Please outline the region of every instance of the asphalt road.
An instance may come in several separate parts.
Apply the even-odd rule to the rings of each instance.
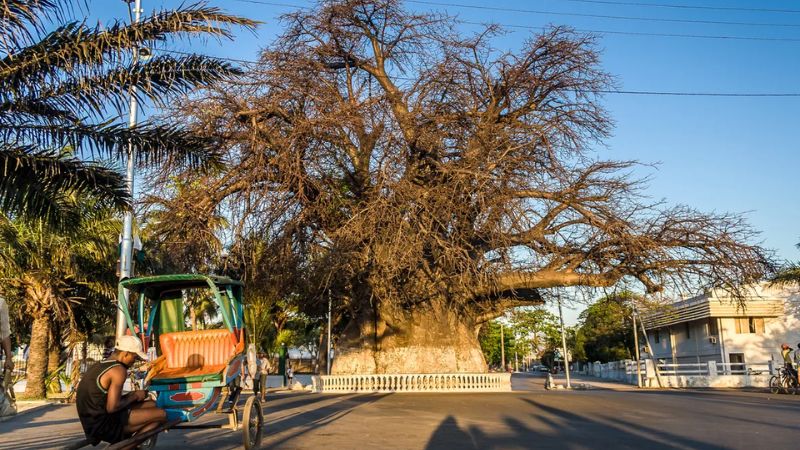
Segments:
[[[267,428],[263,448],[276,449],[525,449],[534,448],[595,449],[616,448],[767,449],[796,449],[800,440],[800,397],[753,392],[725,391],[651,391],[594,389],[573,391],[545,391],[541,389],[541,379],[517,378],[514,388],[526,390],[509,393],[463,394],[409,394],[321,395],[301,393],[275,393],[266,403]],[[0,448],[27,450],[57,447],[83,437],[73,405],[63,405],[41,409],[0,424]],[[241,447],[241,433],[221,430],[175,430],[160,436],[158,448],[232,449]],[[225,417],[208,415],[204,419],[225,422]]]

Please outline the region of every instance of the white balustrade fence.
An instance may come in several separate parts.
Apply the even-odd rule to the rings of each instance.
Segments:
[[[355,393],[374,392],[378,393],[427,392],[504,392],[511,391],[511,373],[458,373],[456,374],[382,374],[360,375],[330,375],[314,376],[312,380],[312,387],[314,392],[325,393]]]
[[[778,366],[777,362],[772,361],[751,363],[720,363],[713,361],[702,363],[690,363],[674,364],[661,361],[657,365],[650,359],[640,361],[638,371],[642,379],[643,385],[647,387],[658,387],[659,378],[663,387],[766,387],[770,376]],[[637,384],[637,369],[635,361],[626,360],[606,363],[588,363],[585,369],[585,374],[601,378],[611,379],[631,384]]]

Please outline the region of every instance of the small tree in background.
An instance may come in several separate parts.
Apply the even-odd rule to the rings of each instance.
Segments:
[[[593,361],[607,362],[633,358],[634,350],[634,344],[632,324],[632,307],[631,302],[637,300],[637,296],[627,291],[622,293],[604,297],[590,306],[580,314],[579,319],[580,324],[577,330],[577,340],[581,341],[586,360]]]

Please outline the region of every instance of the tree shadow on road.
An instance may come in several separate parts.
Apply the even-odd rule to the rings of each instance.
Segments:
[[[272,421],[266,423],[268,435],[264,446],[271,447],[278,446],[292,439],[309,432],[315,431],[349,414],[357,408],[375,402],[391,394],[359,394],[357,395],[311,395],[295,401],[288,404],[292,407],[306,407],[318,403],[319,407],[311,409],[304,409],[295,413],[289,413]],[[287,404],[280,404],[281,411],[287,411]]]
[[[0,422],[0,449],[7,449],[29,450],[61,447],[83,439],[84,435],[76,413],[74,405],[52,405],[35,411],[25,412],[4,422]],[[68,413],[70,417],[63,417],[62,413]],[[46,431],[41,428],[47,427]]]
[[[521,407],[517,404],[509,405],[509,415],[503,416],[503,423],[491,425],[475,424],[460,426],[452,415],[445,418],[436,429],[426,446],[426,450],[471,449],[587,448],[632,448],[665,449],[684,448],[718,450],[724,448],[711,442],[704,442],[645,426],[641,423],[627,421],[617,418],[593,418],[566,411],[562,409],[542,404],[530,399],[520,398],[526,405]]]

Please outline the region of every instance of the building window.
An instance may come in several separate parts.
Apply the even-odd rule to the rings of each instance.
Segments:
[[[764,318],[757,318],[749,317],[749,327],[750,333],[764,334]]]
[[[709,337],[714,336],[716,337],[719,333],[717,323],[717,319],[713,318],[709,318],[708,321],[708,333]]]
[[[735,330],[736,334],[740,334],[745,333],[748,328],[747,322],[747,318],[735,318]]]
[[[764,319],[755,317],[749,317],[745,318],[735,318],[736,328],[736,334],[744,334],[748,333],[755,334],[762,334],[765,332]]]
[[[688,322],[686,322],[685,325],[685,330],[687,339],[691,339],[691,324]]]
[[[729,353],[729,359],[731,366],[731,370],[732,374],[739,374],[744,373],[745,368],[744,359],[744,353]]]
[[[655,330],[654,333],[654,342],[656,343],[660,343],[660,332],[659,330]]]

